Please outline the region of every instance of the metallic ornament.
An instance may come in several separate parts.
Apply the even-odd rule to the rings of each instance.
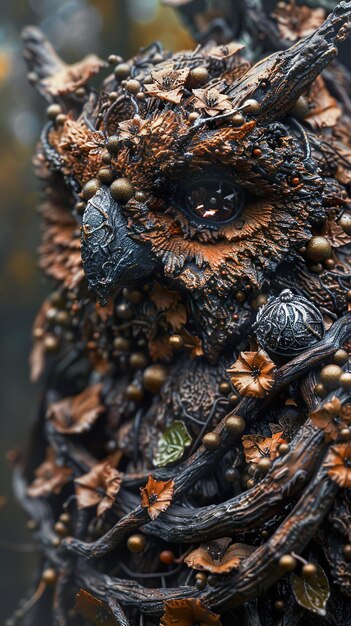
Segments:
[[[293,356],[310,347],[323,338],[325,331],[322,315],[316,307],[304,297],[295,294],[287,288],[277,297],[271,297],[266,305],[259,309],[254,328],[257,339],[264,349],[277,354]]]

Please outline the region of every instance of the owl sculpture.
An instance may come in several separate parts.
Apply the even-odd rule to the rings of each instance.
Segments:
[[[23,33],[30,80],[47,102],[47,116],[34,162],[44,195],[40,210],[43,232],[38,261],[53,288],[35,319],[31,363],[33,380],[42,377],[43,396],[26,461],[14,466],[14,486],[41,556],[31,591],[9,622],[28,626],[151,625],[344,626],[351,624],[351,373],[348,366],[351,347],[351,272],[351,75],[337,60],[338,47],[351,31],[351,2],[307,4],[280,1],[271,14],[256,0],[217,2],[168,0],[178,11],[194,38],[194,49],[172,54],[156,41],[127,61],[113,53],[106,62],[92,54],[74,65],[64,64],[40,31],[29,26]]]

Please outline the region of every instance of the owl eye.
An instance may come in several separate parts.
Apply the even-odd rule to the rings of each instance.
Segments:
[[[230,180],[217,176],[208,176],[194,179],[182,186],[179,199],[181,206],[188,216],[203,224],[211,225],[219,225],[233,220],[238,216],[243,206],[244,200],[244,196],[243,191],[239,188]]]

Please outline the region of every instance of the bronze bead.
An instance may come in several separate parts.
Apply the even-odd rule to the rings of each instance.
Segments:
[[[285,604],[283,600],[276,600],[274,603],[274,607],[275,611],[280,612],[284,612],[285,608]]]
[[[51,104],[47,107],[46,114],[48,118],[48,119],[53,120],[60,114],[62,113],[62,109],[60,105],[56,103],[52,104]]]
[[[132,383],[127,386],[126,391],[126,395],[129,401],[130,400],[136,402],[140,402],[143,398],[143,391],[141,387],[133,383]]]
[[[125,178],[118,178],[111,184],[110,189],[111,194],[114,200],[119,203],[124,204],[128,202],[132,198],[134,194],[134,188],[132,184],[129,179]]]
[[[152,58],[152,62],[153,64],[157,64],[161,63],[164,59],[164,56],[160,53],[155,53],[153,57]]]
[[[187,84],[190,88],[206,84],[209,81],[210,77],[208,70],[204,67],[196,67],[191,70],[188,76]]]
[[[114,174],[109,168],[105,167],[102,167],[98,172],[97,177],[103,184],[110,185],[112,182],[114,178]]]
[[[225,479],[229,482],[238,482],[240,478],[240,474],[238,470],[236,468],[230,467],[225,471]]]
[[[183,338],[179,335],[171,335],[169,338],[169,342],[172,348],[176,350],[180,349],[184,347],[184,342]]]
[[[133,534],[128,538],[127,543],[127,547],[130,552],[134,553],[138,553],[142,552],[145,548],[146,543],[145,536],[141,534]]]
[[[144,102],[145,99],[146,101],[146,94],[142,91],[137,91],[139,92],[135,96],[139,103],[140,102]]]
[[[134,289],[124,288],[123,291],[123,295],[126,300],[131,303],[136,304],[140,303],[140,302],[142,298],[142,294],[140,290]]]
[[[318,571],[316,565],[313,563],[307,563],[303,565],[302,570],[302,574],[304,578],[310,578],[316,575],[317,571]]]
[[[351,213],[344,213],[338,221],[338,225],[343,229],[346,234],[350,236],[351,234]]]
[[[255,485],[256,483],[254,479],[253,478],[249,478],[247,481],[246,485],[247,489],[252,489]]]
[[[264,294],[259,294],[253,299],[252,303],[252,307],[255,309],[258,309],[263,306],[267,303],[267,296]]]
[[[33,519],[29,519],[26,524],[27,529],[31,531],[32,531],[36,530],[38,526],[37,522]]]
[[[48,568],[44,569],[41,576],[41,580],[48,585],[54,585],[57,579],[57,575],[56,571],[52,568]]]
[[[84,186],[82,190],[82,194],[84,199],[87,200],[91,199],[99,190],[101,186],[101,185],[100,181],[96,178],[94,178],[87,182]]]
[[[146,193],[140,190],[136,191],[134,196],[137,201],[142,203],[146,202],[147,198],[148,197]]]
[[[323,267],[321,263],[317,263],[319,264],[314,264],[310,266],[311,273],[312,272],[316,274],[321,274],[323,271]]]
[[[322,398],[326,396],[327,394],[327,390],[325,386],[323,384],[319,383],[314,388],[315,393],[320,397]]]
[[[338,388],[340,384],[340,378],[343,372],[339,366],[335,364],[331,364],[326,366],[321,370],[320,374],[320,378],[323,385],[329,390],[334,390]]]
[[[118,93],[115,91],[113,91],[109,93],[108,96],[109,101],[112,103],[116,101],[118,97]]]
[[[244,112],[252,113],[258,113],[260,110],[261,106],[259,102],[257,100],[253,99],[248,99],[243,103],[242,108],[246,111]]]
[[[125,339],[125,337],[115,337],[113,341],[113,349],[118,351],[116,352],[128,352],[130,349],[130,344],[131,346],[129,339]]]
[[[49,352],[54,352],[58,350],[59,346],[59,341],[57,337],[53,335],[46,335],[44,339],[44,346],[46,351]]]
[[[281,456],[283,456],[289,452],[290,451],[290,447],[289,444],[285,443],[279,444],[278,451]]]
[[[65,512],[60,515],[59,520],[64,524],[69,524],[71,521],[71,515],[69,513]]]
[[[120,63],[116,65],[114,72],[116,79],[120,81],[127,78],[130,74],[131,68],[128,63]]]
[[[348,563],[349,562],[351,561],[351,544],[345,544],[343,548],[343,553],[344,557]]]
[[[230,116],[230,120],[233,125],[234,126],[238,127],[242,126],[245,122],[245,118],[244,117],[241,113],[237,112]]]
[[[61,113],[60,114],[56,116],[55,121],[56,125],[63,125],[67,119],[67,116],[65,114]]]
[[[75,96],[78,98],[84,98],[86,94],[86,91],[84,87],[79,87],[75,92]]]
[[[60,521],[59,521],[54,525],[54,529],[57,534],[63,537],[68,535],[69,534],[68,529],[65,524],[64,524]]]
[[[350,390],[351,388],[351,373],[347,372],[343,372],[340,376],[339,381],[341,387],[345,390]]]
[[[235,297],[236,300],[241,303],[245,301],[246,299],[246,293],[244,291],[240,290],[236,292]]]
[[[188,118],[190,122],[194,122],[199,118],[199,114],[196,112],[191,112],[188,117]]]
[[[233,434],[240,434],[244,431],[245,427],[245,423],[242,417],[238,415],[234,415],[228,417],[225,422],[225,426],[227,430],[228,430]]]
[[[55,320],[59,325],[64,326],[68,325],[70,322],[70,318],[71,320],[69,313],[65,310],[60,310],[62,311],[58,311],[55,317]]]
[[[305,97],[302,96],[301,95],[290,110],[288,114],[298,119],[304,119],[309,112],[309,106],[308,102]]]
[[[321,236],[314,236],[307,242],[306,256],[308,260],[314,263],[324,262],[331,254],[332,250],[330,242],[325,237]]]
[[[206,433],[202,439],[202,445],[208,450],[214,450],[219,448],[221,441],[220,435],[218,433],[214,432],[208,432],[210,433]]]
[[[258,470],[263,473],[267,473],[272,466],[272,461],[267,457],[263,457],[258,461],[257,466]]]
[[[156,365],[151,365],[145,369],[142,379],[143,385],[148,392],[154,393],[158,393],[162,386],[167,380],[167,371],[165,367],[161,365],[155,364]]]
[[[222,382],[221,382],[219,386],[219,390],[222,395],[227,395],[229,394],[231,390],[231,386],[228,382],[224,381]]]
[[[234,406],[239,403],[239,398],[237,394],[235,393],[231,393],[230,395],[229,393],[228,399],[231,405]]]
[[[115,65],[122,62],[124,60],[119,56],[114,54],[110,54],[107,60],[109,64],[114,65]]]
[[[195,576],[195,580],[201,580],[206,582],[207,580],[207,575],[203,572],[197,572]]]
[[[113,135],[107,140],[105,146],[109,153],[113,154],[114,155],[118,153],[119,147],[119,140],[117,136]]]
[[[130,366],[133,370],[144,369],[146,366],[148,362],[147,356],[144,353],[140,352],[135,352],[130,355],[129,362]]]
[[[296,560],[293,556],[289,554],[284,554],[279,560],[279,567],[282,571],[287,572],[293,572],[297,565]]]
[[[133,315],[133,311],[130,307],[130,305],[125,302],[121,302],[121,304],[117,304],[116,309],[116,315],[122,320],[128,320],[132,319]]]
[[[351,430],[348,428],[344,428],[340,430],[340,440],[344,442],[348,442],[350,440],[351,436]]]
[[[108,150],[104,150],[102,153],[101,158],[102,162],[107,165],[111,163],[112,157],[109,151]]]
[[[346,293],[346,298],[347,302],[349,302],[350,304],[351,300],[351,290],[348,290]]]
[[[262,156],[262,152],[260,148],[254,148],[252,152],[252,155],[256,158],[258,158]]]
[[[27,73],[27,79],[29,83],[33,86],[37,84],[39,79],[39,78],[36,72],[32,71]]]
[[[340,366],[344,365],[348,360],[348,355],[347,351],[341,348],[335,352],[335,353],[333,357],[333,363],[334,363]]]
[[[141,86],[139,81],[134,79],[128,79],[125,85],[126,92],[127,91],[130,93],[135,95],[136,94],[140,91]]]
[[[335,262],[333,258],[328,258],[324,263],[324,267],[329,270],[332,270],[335,266]]]
[[[159,557],[160,561],[164,564],[169,565],[173,564],[175,560],[175,556],[174,553],[170,550],[164,550],[160,553]]]
[[[84,213],[86,206],[86,202],[84,201],[78,201],[75,205],[75,207],[74,207],[78,214],[82,215]]]

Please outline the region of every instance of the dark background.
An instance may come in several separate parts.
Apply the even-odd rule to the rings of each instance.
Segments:
[[[194,46],[171,8],[161,7],[157,0],[0,0],[0,256],[1,260],[0,283],[0,394],[1,402],[0,425],[0,625],[12,613],[29,584],[36,558],[24,515],[14,501],[11,492],[11,470],[6,459],[6,450],[24,448],[40,395],[40,386],[30,386],[28,375],[28,357],[31,345],[31,325],[42,298],[50,289],[36,268],[36,247],[39,241],[40,231],[35,209],[37,202],[36,182],[32,173],[31,158],[44,118],[44,105],[34,91],[27,83],[20,38],[21,28],[27,24],[37,24],[47,35],[66,61],[75,61],[91,51],[105,58],[113,52],[128,58],[140,47],[158,39],[171,51]],[[350,58],[350,46],[344,46],[342,57],[345,62]],[[274,0],[268,0],[269,9],[275,4]]]

